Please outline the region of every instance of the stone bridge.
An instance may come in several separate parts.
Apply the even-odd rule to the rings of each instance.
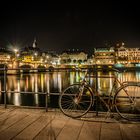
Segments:
[[[35,72],[42,71],[46,71],[46,69],[51,69],[55,67],[52,66],[47,64],[35,63],[29,63],[17,62],[13,61],[15,62],[2,63],[0,64],[0,68],[4,68],[4,64],[7,69],[7,73],[10,74],[16,74],[18,72]]]

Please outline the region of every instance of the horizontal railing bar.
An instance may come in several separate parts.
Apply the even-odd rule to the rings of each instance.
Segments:
[[[97,77],[100,78],[115,78],[115,76],[110,76],[106,75],[108,76],[102,75]],[[91,78],[96,78],[96,75],[89,75],[85,77],[88,78],[90,77]]]
[[[45,106],[43,107],[35,106],[31,106],[19,105],[20,106],[16,105],[6,104],[10,107],[14,107],[23,108],[30,108],[28,109],[32,108],[30,109],[34,108],[39,109],[37,108],[42,109],[47,108]],[[1,105],[2,105],[4,104],[0,104]]]
[[[4,71],[5,70],[49,70],[51,68],[47,67],[49,68],[24,68],[18,67],[20,68],[0,68],[0,70]],[[67,69],[65,70],[70,69],[74,69],[72,68],[53,68],[56,69],[63,69],[61,70],[65,69],[63,70]]]
[[[6,71],[4,70],[46,70],[50,68],[0,68],[0,70]]]
[[[58,95],[62,93],[60,92],[56,92],[58,93],[48,93],[48,95]]]
[[[60,93],[61,92],[52,93],[54,92],[47,93],[49,92],[32,92],[20,91],[22,92],[18,91],[6,91],[8,93],[15,93],[28,94],[42,94],[47,95],[45,94],[52,95],[59,95]],[[5,93],[5,91],[1,91],[0,92],[1,93]]]
[[[20,91],[22,92],[18,91],[6,91],[6,93],[18,93],[25,94],[23,93],[27,94],[25,93],[30,94],[44,94],[45,95],[49,93],[45,92],[28,92]],[[0,91],[1,93],[5,93],[5,91]]]

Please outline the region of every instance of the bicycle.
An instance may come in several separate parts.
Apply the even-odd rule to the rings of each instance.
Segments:
[[[114,78],[114,82],[110,93],[106,102],[106,98],[102,97],[97,89],[91,87],[88,83],[86,79],[88,72],[88,70],[86,70],[85,75],[81,82],[79,83],[73,84],[69,86],[65,89],[62,92],[59,97],[59,105],[60,109],[66,116],[74,118],[78,118],[83,116],[87,113],[88,113],[92,106],[94,107],[96,105],[95,102],[97,99],[100,100],[103,105],[107,110],[107,114],[109,114],[113,111],[114,113],[114,107],[116,112],[123,118],[129,120],[140,120],[140,83],[131,81],[121,82],[116,75],[110,76],[104,76],[104,78]],[[115,69],[112,70],[116,73],[120,73],[120,71]],[[103,78],[101,76],[97,77],[97,73],[96,75],[95,78]]]

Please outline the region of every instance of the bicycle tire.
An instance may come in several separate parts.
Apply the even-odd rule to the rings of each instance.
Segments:
[[[122,86],[116,93],[114,97],[114,103],[116,110],[121,117],[127,120],[138,121],[140,121],[140,86],[139,86],[136,84],[126,84]]]
[[[81,117],[87,113],[90,109],[93,103],[93,95],[90,89],[87,87],[86,86],[82,87],[82,85],[80,84],[75,84],[71,85],[64,90],[59,97],[59,107],[60,109],[63,113],[64,114],[69,117],[73,118],[77,118]],[[78,96],[80,93],[81,88],[83,88],[82,96],[81,95],[79,100],[78,97]]]

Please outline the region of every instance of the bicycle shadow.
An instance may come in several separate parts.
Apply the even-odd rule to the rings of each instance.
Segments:
[[[105,116],[105,113],[99,113],[98,115],[94,113],[92,113],[88,114],[90,113],[87,114],[84,116],[80,118],[77,118],[77,120],[85,121],[90,122],[97,122],[101,123],[99,122],[108,123],[126,123],[124,124],[138,123],[139,122],[140,124],[140,120],[128,120],[124,119],[120,116],[117,114],[108,114],[110,115],[106,114]]]
[[[56,114],[54,115],[49,116],[49,120],[50,120],[49,124],[46,129],[46,134],[47,140],[56,140],[56,135],[54,130],[56,129],[53,128],[53,124],[52,123],[56,116]]]

